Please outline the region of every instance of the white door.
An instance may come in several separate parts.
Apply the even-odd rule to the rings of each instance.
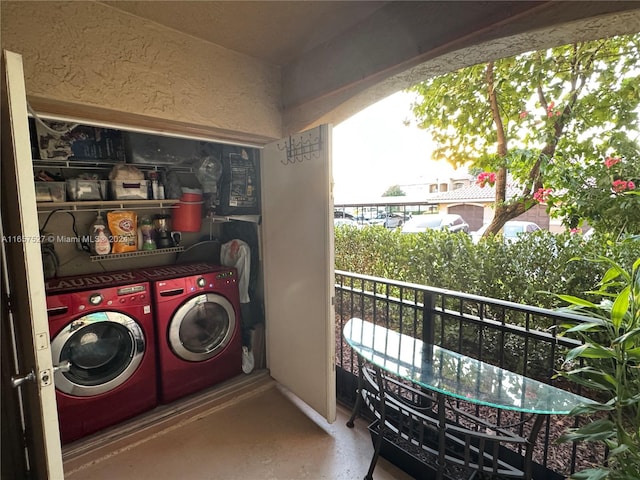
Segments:
[[[261,163],[262,193],[262,236],[265,298],[267,366],[273,378],[282,384],[331,422],[335,421],[336,409],[335,374],[334,262],[332,175],[331,164],[331,126],[323,125],[313,129],[269,145],[264,148]]]
[[[3,424],[3,479],[5,475],[5,462],[10,462],[14,472],[9,478],[17,478],[25,468],[31,472],[29,478],[48,479],[63,479],[62,457],[59,435],[49,336],[39,235],[26,104],[26,95],[21,56],[4,50],[2,68],[2,133],[1,180],[2,274],[2,303],[2,383],[3,417],[16,415],[22,419],[13,418],[9,429]],[[5,458],[5,439],[20,445],[11,452],[12,458]],[[22,383],[14,387],[11,377],[15,380],[22,379]],[[7,407],[12,413],[4,412]]]

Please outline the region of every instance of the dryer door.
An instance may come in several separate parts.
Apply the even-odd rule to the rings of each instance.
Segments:
[[[171,349],[179,357],[184,360],[195,362],[203,361],[213,357],[223,350],[231,340],[236,328],[236,316],[232,305],[225,297],[212,293],[207,293],[192,297],[177,310],[169,325],[168,338]]]
[[[58,369],[55,374],[55,385],[58,390],[67,394],[81,397],[98,395],[114,389],[122,384],[133,375],[142,360],[145,349],[145,341],[142,329],[134,319],[122,313],[110,311],[90,313],[70,323],[56,335],[52,342],[52,351],[54,364],[69,367]]]

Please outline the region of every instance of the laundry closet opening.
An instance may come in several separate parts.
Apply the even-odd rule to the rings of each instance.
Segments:
[[[259,237],[261,206],[259,147],[185,138],[34,115],[29,120],[36,198],[42,245],[43,263],[61,439],[64,445],[86,438],[162,405],[166,405],[265,366],[264,305]]]

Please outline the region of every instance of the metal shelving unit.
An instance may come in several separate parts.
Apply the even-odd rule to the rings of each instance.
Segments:
[[[106,200],[84,201],[50,202],[38,202],[37,205],[38,212],[49,212],[54,210],[67,211],[96,211],[125,209],[151,209],[176,208],[179,201],[178,199],[170,199],[166,200]]]
[[[91,262],[98,262],[116,260],[134,257],[175,253],[183,252],[185,248],[180,246],[178,247],[174,247],[151,250],[141,250],[129,252],[119,253],[112,253],[105,255],[98,255],[90,256]]]

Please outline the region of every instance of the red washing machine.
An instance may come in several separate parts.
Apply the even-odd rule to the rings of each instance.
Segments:
[[[167,403],[241,374],[241,353],[240,310],[237,273],[234,268],[202,263],[176,265],[138,270],[151,282],[156,318],[157,347],[158,351],[159,399],[160,403]]]
[[[62,443],[66,443],[120,422],[152,408],[157,404],[157,381],[154,326],[151,302],[150,283],[142,276],[134,272],[111,272],[89,275],[51,279],[46,281],[47,303],[59,421]]]

